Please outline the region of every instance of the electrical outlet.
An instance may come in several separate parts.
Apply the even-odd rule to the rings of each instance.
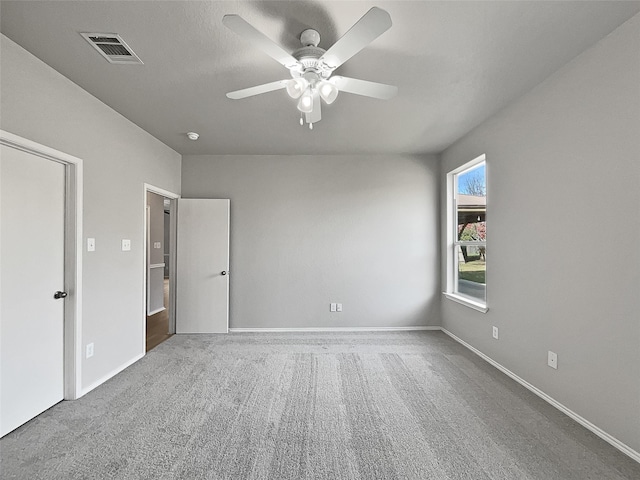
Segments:
[[[330,306],[330,311],[332,312],[336,312],[337,310],[337,304],[335,303],[331,303]]]
[[[87,238],[87,251],[91,252],[95,251],[95,238]]]
[[[89,358],[93,356],[94,354],[94,343],[90,343],[86,345],[86,358]]]
[[[548,366],[552,368],[557,369],[558,367],[558,363],[557,354],[551,351],[548,351]]]
[[[341,312],[343,311],[343,307],[341,303],[337,303],[337,312]]]
[[[122,239],[122,251],[130,251],[131,249],[131,240],[129,239]]]
[[[492,334],[494,339],[499,339],[499,332],[498,327],[494,326],[493,327],[493,332]]]

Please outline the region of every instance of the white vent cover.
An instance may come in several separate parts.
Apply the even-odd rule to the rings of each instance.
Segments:
[[[108,62],[115,64],[144,64],[141,60],[118,34],[108,33],[80,33]]]

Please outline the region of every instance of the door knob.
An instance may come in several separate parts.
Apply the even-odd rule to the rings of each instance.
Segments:
[[[66,298],[68,295],[68,293],[66,292],[60,291],[56,291],[54,294],[54,299]]]
[[[222,270],[221,275],[227,275],[227,271],[223,271]]]

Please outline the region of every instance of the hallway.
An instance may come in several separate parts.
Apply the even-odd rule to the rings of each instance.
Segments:
[[[147,316],[146,327],[146,351],[148,352],[172,336],[169,332],[169,278],[164,278],[164,303],[165,309],[162,311],[150,316]]]

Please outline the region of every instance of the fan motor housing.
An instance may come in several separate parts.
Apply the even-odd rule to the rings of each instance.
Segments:
[[[319,47],[320,37],[319,33],[313,29],[307,29],[302,32],[300,36],[300,40],[302,47],[293,52],[292,55],[303,67],[303,71],[291,70],[292,77],[306,76],[304,74],[314,73],[323,78],[328,78],[331,72],[326,70],[323,64],[318,60],[324,55],[325,50]]]
[[[317,46],[309,45],[300,48],[292,53],[292,56],[297,59],[304,68],[304,72],[294,72],[292,69],[292,75],[296,76],[300,76],[309,70],[313,71],[326,78],[329,76],[330,72],[326,72],[319,60],[324,54],[325,50]]]

